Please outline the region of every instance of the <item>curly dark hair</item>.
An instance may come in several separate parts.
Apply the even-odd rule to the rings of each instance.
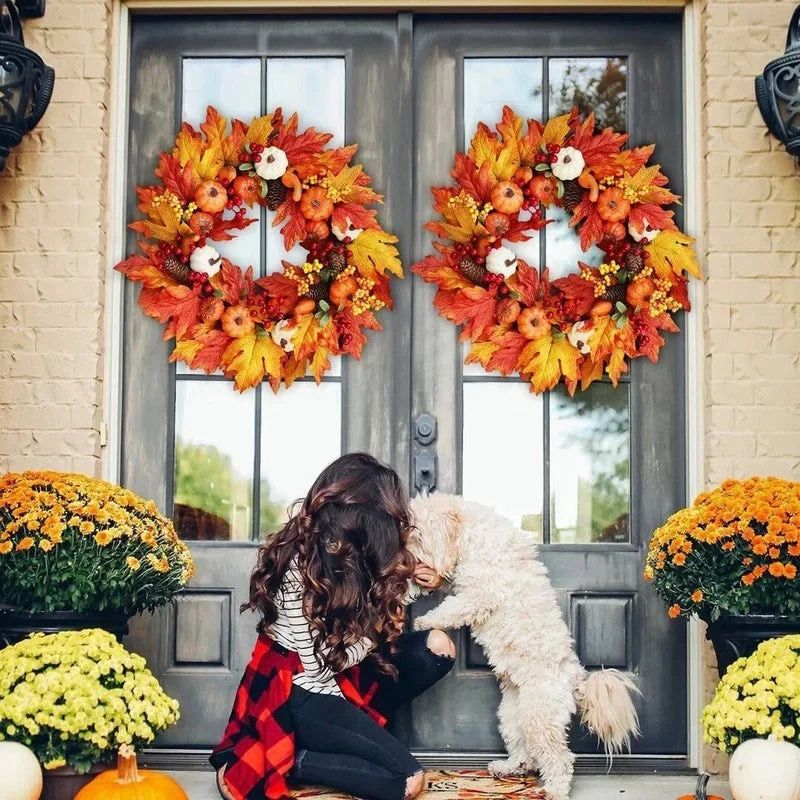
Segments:
[[[405,545],[411,525],[408,494],[396,472],[366,453],[344,454],[322,471],[303,500],[297,501],[290,520],[259,549],[258,559],[250,580],[250,600],[241,607],[260,612],[259,632],[267,634],[279,615],[275,599],[287,569],[294,558],[305,583],[304,610],[314,632],[314,648],[319,661],[336,673],[346,666],[347,648],[366,636],[376,644],[373,656],[379,669],[392,676],[397,674],[385,656],[396,651],[396,641],[404,630],[406,618],[404,600],[415,561]]]

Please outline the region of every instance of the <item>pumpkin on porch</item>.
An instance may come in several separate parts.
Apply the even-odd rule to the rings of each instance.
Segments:
[[[780,741],[771,736],[768,740],[760,739],[749,740],[738,747],[731,758],[729,769],[729,779],[733,800],[800,800],[800,748],[788,742]]]
[[[28,747],[16,742],[0,741],[0,773],[3,777],[0,787],[0,800],[39,800],[42,790],[43,781],[41,768],[35,755]]]
[[[76,795],[75,800],[188,800],[188,796],[177,782],[165,774],[148,770],[139,770],[135,751],[130,745],[123,745],[118,752],[117,768],[100,774]]]

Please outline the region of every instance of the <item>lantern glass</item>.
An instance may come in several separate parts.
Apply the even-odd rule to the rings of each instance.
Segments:
[[[774,81],[774,94],[779,116],[789,136],[796,136],[800,131],[800,53],[798,59],[793,63],[788,63],[776,70]]]
[[[13,124],[26,109],[21,108],[24,101],[25,91],[25,71],[23,66],[16,58],[4,58],[0,64],[0,124]]]

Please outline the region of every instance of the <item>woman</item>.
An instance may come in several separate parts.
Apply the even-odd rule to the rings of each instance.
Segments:
[[[294,516],[261,549],[251,580],[248,607],[260,613],[259,639],[240,686],[224,737],[211,756],[221,796],[229,800],[277,799],[289,795],[285,778],[322,785],[372,800],[410,800],[422,791],[425,776],[419,763],[384,727],[388,717],[400,706],[423,692],[451,670],[456,648],[443,631],[405,633],[405,601],[411,576],[426,589],[437,587],[435,573],[416,563],[405,546],[410,523],[408,496],[396,472],[366,454],[348,454],[335,461],[320,474]]]

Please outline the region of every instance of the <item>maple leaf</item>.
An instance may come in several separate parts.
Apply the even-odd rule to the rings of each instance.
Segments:
[[[245,132],[245,137],[246,141],[252,144],[258,144],[265,145],[282,118],[282,112],[279,107],[274,113],[253,118]]]
[[[496,127],[504,142],[513,141],[518,141],[522,134],[523,120],[513,110],[510,106],[504,104],[501,120]]]
[[[190,163],[198,176],[203,180],[215,178],[224,164],[222,152],[218,143],[208,143],[188,124],[184,123],[176,139],[173,155],[178,158],[181,168]]]
[[[324,150],[316,155],[314,161],[318,169],[329,171],[334,174],[338,172],[351,161],[358,149],[358,145],[349,145],[344,147]]]
[[[537,153],[539,152],[544,128],[538,120],[530,119],[528,122],[528,129],[525,135],[520,140],[518,145],[521,162],[527,164],[532,164]]]
[[[541,230],[554,221],[553,219],[538,218],[532,217],[526,220],[521,219],[519,215],[514,215],[510,220],[508,231],[501,237],[508,242],[516,242],[529,241],[532,237],[527,232]]]
[[[516,138],[510,138],[504,145],[497,157],[492,170],[493,174],[501,181],[510,180],[520,165],[520,156]]]
[[[594,320],[594,324],[587,342],[590,348],[590,355],[593,360],[603,360],[610,355],[614,347],[617,334],[617,325],[615,320],[609,315],[604,315]]]
[[[297,359],[294,354],[289,354],[282,371],[284,384],[288,389],[298,378],[302,377],[306,374],[308,367],[308,359]],[[277,393],[280,383],[271,378],[270,383],[274,391]]]
[[[337,336],[336,352],[350,355],[357,360],[360,359],[363,346],[366,342],[366,337],[361,330],[362,326],[371,329],[380,330],[381,326],[369,311],[356,317],[352,312],[351,308],[347,307],[341,311],[332,315],[331,321]]]
[[[490,168],[495,164],[497,153],[500,147],[500,143],[495,135],[484,122],[480,122],[474,135],[471,144],[468,154],[479,169],[486,161]]]
[[[139,304],[147,315],[163,323],[169,323],[163,334],[165,340],[171,338],[182,339],[190,328],[198,322],[201,298],[188,287],[180,285],[156,289],[143,288],[139,298]]]
[[[596,209],[595,204],[591,202],[587,194],[574,209],[572,218],[569,223],[569,227],[578,227],[579,236],[581,247],[584,252],[588,251],[592,245],[602,240],[604,234],[603,221]]]
[[[479,205],[486,203],[490,197],[492,189],[497,181],[489,165],[485,163],[479,168],[469,156],[463,153],[457,153],[455,159],[455,164],[450,175],[455,179],[459,186],[475,198]]]
[[[575,313],[579,316],[586,317],[596,301],[594,294],[594,286],[589,281],[585,280],[577,273],[572,273],[567,276],[555,280],[552,285],[564,294],[567,299],[575,301],[576,305]],[[588,266],[579,261],[578,264],[581,269],[588,268]]]
[[[683,278],[684,271],[698,279],[702,277],[696,254],[693,247],[694,238],[680,231],[674,230],[662,230],[644,249],[649,256],[647,263],[653,268],[659,277],[673,281],[674,275]]]
[[[328,349],[320,345],[317,348],[310,362],[310,372],[317,383],[320,383],[322,377],[331,367],[330,361],[328,357],[329,353]]]
[[[646,222],[653,228],[660,230],[676,230],[677,228],[673,220],[674,212],[663,209],[660,205],[649,203],[636,203],[631,208],[628,219],[628,223],[638,230],[643,230]]]
[[[297,282],[291,279],[281,272],[276,272],[256,280],[255,284],[266,291],[270,298],[276,301],[279,305],[277,310],[282,314],[286,314],[292,310],[297,303],[298,299],[298,286]],[[283,261],[284,270],[291,266],[288,262]]]
[[[519,294],[524,305],[531,306],[535,304],[537,299],[541,299],[540,275],[537,269],[529,266],[526,262],[519,259],[516,273],[508,281],[509,287]]]
[[[212,285],[222,293],[222,298],[228,305],[235,305],[248,298],[252,292],[253,278],[253,267],[249,267],[245,273],[228,259],[223,257],[220,270],[211,280]]]
[[[232,230],[242,230],[257,222],[259,218],[255,217],[246,218],[232,217],[228,219],[223,219],[221,215],[215,215],[214,225],[205,238],[215,241],[226,241],[234,239],[227,231]]]
[[[292,333],[292,341],[296,358],[301,359],[306,359],[314,352],[319,334],[319,324],[316,318],[313,314],[306,314],[298,318]]]
[[[628,370],[625,351],[621,347],[617,347],[612,352],[606,367],[606,371],[610,378],[612,384],[615,388],[618,384],[620,376]]]
[[[586,358],[581,365],[579,377],[582,391],[584,391],[596,380],[601,380],[603,373],[603,361],[594,361],[590,358]]]
[[[347,203],[337,203],[334,208],[331,219],[331,227],[335,227],[341,230],[347,230],[348,224],[352,224],[355,228],[380,230],[380,226],[376,220],[376,211],[365,207],[359,203]]]
[[[176,194],[184,204],[192,201],[200,178],[191,163],[187,163],[182,167],[178,159],[168,153],[161,153],[158,166],[155,171],[155,175],[159,178],[166,189]]]
[[[176,345],[169,357],[169,363],[173,363],[177,361],[182,361],[190,367],[199,352],[203,347],[202,342],[195,338],[193,333],[192,337],[185,338],[176,342]]]
[[[570,122],[572,118],[572,114],[567,114],[549,119],[544,128],[542,135],[542,141],[546,143],[553,143],[563,145],[566,138],[570,130]]]
[[[615,132],[610,128],[606,128],[595,134],[595,118],[592,112],[584,122],[576,128],[569,143],[573,147],[581,151],[587,167],[591,167],[601,163],[610,156],[619,152],[629,138],[628,134]]]
[[[424,227],[443,239],[448,239],[458,243],[470,242],[474,237],[485,231],[484,227],[474,220],[468,208],[462,203],[456,203],[440,208],[437,202],[437,208],[445,217],[446,222],[429,222]]]
[[[370,180],[363,172],[363,165],[359,164],[352,166],[344,166],[339,173],[328,178],[331,188],[338,190],[343,201],[364,204],[369,203],[382,202],[382,197],[364,184]]]
[[[538,394],[551,389],[558,383],[562,376],[569,380],[576,380],[578,373],[578,363],[581,357],[579,352],[564,336],[555,338],[551,332],[539,339],[528,342],[522,350],[518,362],[519,371],[530,378],[532,390]]]
[[[479,339],[487,327],[495,322],[497,302],[495,295],[480,287],[474,285],[464,289],[456,290],[439,290],[434,299],[434,305],[442,316],[452,321],[458,325],[464,325],[462,338]]]
[[[646,146],[623,150],[618,153],[611,154],[590,168],[593,175],[599,180],[625,173],[633,174],[643,167],[650,160],[655,148],[654,144]]]
[[[447,259],[432,255],[428,255],[411,267],[411,271],[419,275],[427,282],[439,284],[443,289],[459,289],[474,285],[471,281],[449,266]]]
[[[226,163],[238,164],[240,155],[244,147],[245,139],[245,127],[241,121],[233,120],[231,133],[226,135],[228,121],[213,106],[209,105],[206,111],[206,119],[200,126],[200,130],[204,133],[208,142],[218,147]]]
[[[277,378],[281,378],[281,368],[284,352],[272,339],[269,334],[253,332],[243,337],[232,340],[222,355],[221,362],[227,377],[233,377],[236,389],[241,392],[260,383],[266,375]]]
[[[187,224],[182,222],[168,204],[155,205],[142,203],[139,207],[148,214],[149,220],[140,220],[130,223],[128,227],[145,236],[163,241],[172,242],[185,235],[192,235],[192,231]]]
[[[208,374],[212,374],[219,369],[224,352],[233,340],[223,331],[217,328],[194,335],[196,339],[201,342],[202,347],[189,365],[193,369],[202,369]]]
[[[482,341],[473,343],[464,361],[465,364],[477,363],[481,364],[484,368],[488,369],[488,363],[495,352],[499,349],[500,345],[493,341]]]
[[[522,352],[528,340],[516,331],[508,331],[493,338],[494,343],[498,346],[491,356],[486,366],[491,370],[495,370],[504,375],[508,375],[514,372]]]
[[[287,253],[298,242],[306,238],[307,234],[307,222],[300,209],[300,204],[295,202],[288,194],[287,198],[277,211],[273,220],[272,226],[276,227],[286,220],[285,225],[280,229],[284,239],[284,246]]]
[[[394,245],[398,241],[397,237],[380,229],[376,230],[366,229],[354,241],[347,246],[349,253],[348,262],[355,266],[362,276],[374,279],[375,275],[381,276],[387,271],[399,277],[404,276],[398,250]]]
[[[114,266],[116,270],[126,275],[129,279],[142,283],[145,287],[153,289],[171,287],[179,285],[176,281],[157,266],[152,263],[150,259],[139,255],[133,255]]]
[[[301,179],[317,173],[319,169],[319,162],[325,146],[333,138],[331,133],[319,133],[312,127],[299,134],[297,132],[299,119],[296,112],[279,129],[272,143],[286,153],[290,165],[294,168]]]

